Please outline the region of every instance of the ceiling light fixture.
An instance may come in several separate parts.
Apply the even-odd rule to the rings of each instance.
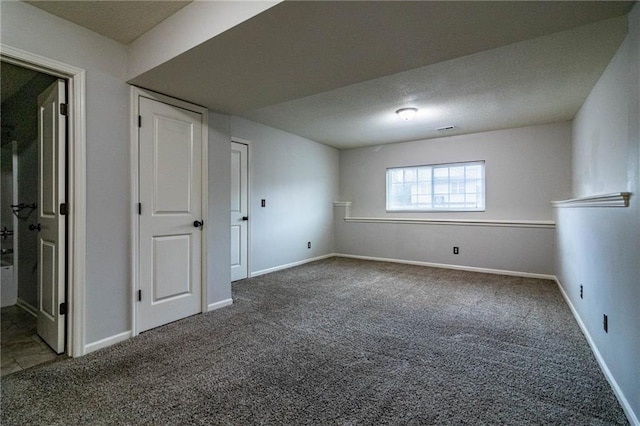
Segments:
[[[419,109],[411,107],[409,108],[402,108],[397,110],[396,113],[401,118],[406,121],[411,120],[416,114],[418,110]]]

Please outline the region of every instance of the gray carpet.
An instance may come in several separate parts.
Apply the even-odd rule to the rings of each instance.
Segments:
[[[623,413],[554,282],[340,258],[334,258],[238,282],[233,285],[234,306],[173,323],[82,358],[60,361],[13,374],[2,379],[2,425],[169,424],[363,424],[514,424],[552,424],[585,425],[628,424]]]

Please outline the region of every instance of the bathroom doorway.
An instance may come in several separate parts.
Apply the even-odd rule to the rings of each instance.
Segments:
[[[42,114],[42,95],[60,80],[62,91],[66,91],[66,81],[52,75],[3,61],[0,65],[2,85],[1,123],[2,127],[1,142],[2,151],[1,178],[2,205],[0,211],[2,274],[0,278],[1,296],[1,326],[2,376],[54,359],[65,352],[64,317],[61,317],[61,342],[51,342],[41,326],[43,307],[55,305],[55,311],[47,309],[54,317],[58,317],[58,306],[47,287],[47,275],[51,275],[50,261],[43,257],[48,243],[42,239],[42,217],[47,215],[43,187],[51,186],[52,168],[38,158],[52,157],[47,144],[42,150],[43,133],[47,132],[47,121]],[[66,266],[63,255],[59,274],[64,294]],[[61,160],[62,171],[66,162],[66,138],[62,138]],[[65,188],[66,174],[61,172],[62,179],[61,186]],[[66,119],[59,122],[66,128]],[[62,246],[66,235],[62,234]]]

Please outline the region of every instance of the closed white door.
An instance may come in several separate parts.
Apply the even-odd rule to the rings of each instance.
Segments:
[[[247,145],[239,143],[232,142],[231,151],[231,252],[231,280],[234,281],[246,278],[248,277],[248,170]]]
[[[38,97],[38,146],[39,152],[38,195],[37,210],[39,223],[30,225],[30,229],[38,233],[38,308],[37,333],[57,353],[64,353],[65,343],[65,274],[65,240],[66,224],[63,212],[66,195],[65,188],[66,164],[65,150],[66,138],[66,122],[61,110],[61,104],[65,104],[65,83],[61,79],[54,83]]]
[[[140,120],[139,135],[139,280],[137,332],[140,332],[201,312],[202,268],[201,249],[203,226],[202,185],[202,115],[197,113],[140,96],[139,101]]]

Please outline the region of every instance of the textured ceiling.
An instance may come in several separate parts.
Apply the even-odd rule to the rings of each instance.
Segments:
[[[625,19],[588,30],[563,33],[549,39],[550,35],[625,14],[634,4],[629,2],[284,2],[131,80],[134,84],[203,105],[219,112],[238,115],[339,148],[394,142],[440,136],[433,130],[441,125],[455,124],[454,134],[551,122],[572,118],[621,41],[626,30]],[[416,121],[399,122],[392,112],[403,106],[418,106],[421,110]]]
[[[147,31],[191,2],[174,0],[150,1],[141,0],[133,1],[110,1],[106,0],[96,1],[81,0],[69,1],[42,0],[38,1],[23,0],[23,1],[57,16],[85,27],[93,31],[125,44],[129,43]]]
[[[339,148],[362,146],[529,125],[572,119],[626,34],[626,14],[636,2],[596,1],[390,1],[386,2],[354,1],[285,1],[129,81],[133,84],[209,107],[214,111],[241,116]],[[27,2],[126,44],[189,2],[157,1],[31,1]],[[415,121],[401,122],[392,112],[407,105],[420,108]],[[443,134],[434,128],[449,125],[457,127]]]
[[[625,17],[618,17],[597,23],[517,43],[306,97],[242,113],[246,118],[339,148],[345,148],[518,127],[572,119],[625,36]],[[394,112],[400,107],[415,107],[420,110],[412,121],[402,121]],[[435,129],[454,124],[455,129],[443,132]]]
[[[625,13],[629,5],[613,2],[399,2],[322,1],[315,2],[294,1],[281,3],[253,18],[133,79],[134,84],[157,90],[161,88],[170,95],[183,97],[221,112],[235,114],[428,65],[564,30]]]

